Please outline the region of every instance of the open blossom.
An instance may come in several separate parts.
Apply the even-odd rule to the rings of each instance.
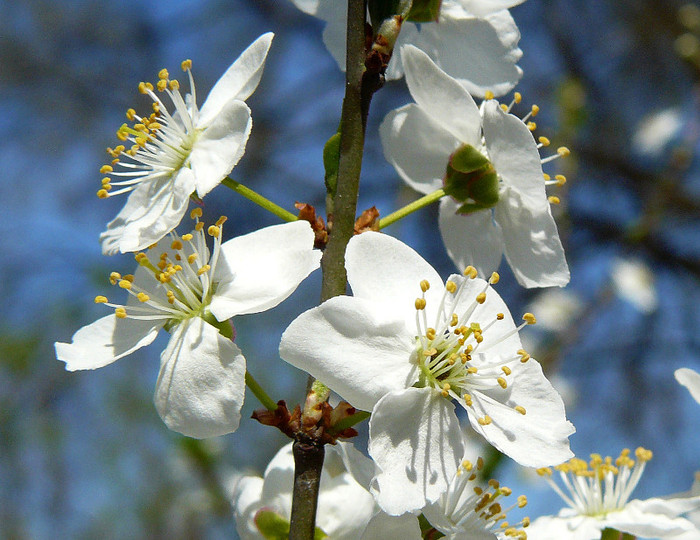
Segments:
[[[200,199],[222,181],[243,156],[252,125],[250,110],[244,101],[254,92],[260,80],[273,34],[268,32],[253,42],[227,70],[212,89],[202,107],[198,108],[194,82],[191,71],[191,60],[183,61],[182,68],[188,75],[190,92],[183,97],[180,92],[180,84],[164,69],[159,72],[159,82],[155,85],[143,82],[139,84],[139,91],[153,100],[153,111],[142,118],[132,108],[126,113],[133,126],[124,125],[117,131],[117,136],[124,143],[108,150],[112,160],[99,171],[105,175],[97,197],[104,198],[129,192],[125,206],[100,236],[103,254],[138,251],[158,241],[177,226],[186,212],[190,196],[195,192]],[[166,94],[175,109],[169,112],[164,99]]]
[[[335,445],[327,445],[320,481],[317,527],[334,540],[357,540],[376,509],[376,504],[368,489],[374,466],[371,460],[355,449],[351,443],[339,442]],[[263,478],[256,476],[243,476],[237,479],[233,495],[233,504],[238,533],[242,540],[254,540],[282,536],[270,534],[278,527],[288,530],[292,504],[292,492],[294,480],[294,460],[291,442],[282,448],[269,463]]]
[[[110,282],[130,293],[126,306],[112,303],[104,296],[97,296],[94,301],[114,308],[114,312],[77,331],[69,343],[55,343],[56,356],[71,371],[103,367],[152,342],[162,327],[172,334],[161,356],[161,364],[155,392],[155,406],[169,428],[192,437],[203,438],[225,434],[237,430],[244,397],[246,362],[242,352],[232,340],[232,329],[227,320],[236,315],[262,312],[277,305],[291,294],[303,279],[319,265],[320,253],[313,249],[314,235],[307,222],[297,222],[270,227],[221,243],[223,218],[205,232],[199,208],[192,211],[196,224],[192,233],[180,236],[171,231],[169,246],[160,245],[135,255],[139,265],[133,275],[110,274]],[[206,233],[214,238],[212,253],[207,248]]]
[[[545,137],[536,142],[525,121],[538,110],[535,106],[523,121],[509,113],[510,108],[492,99],[486,100],[480,109],[460,84],[444,72],[423,52],[410,45],[402,49],[408,87],[415,102],[390,112],[379,127],[385,155],[401,176],[413,189],[426,194],[443,188],[448,195],[441,200],[439,218],[440,231],[449,254],[459,269],[471,264],[483,275],[497,269],[504,254],[520,284],[526,287],[565,286],[571,277],[545,189],[546,185],[564,182],[565,178],[560,175],[554,180],[543,174],[542,164],[569,152],[561,147],[554,156],[540,159],[539,149],[550,143]],[[521,99],[516,93],[515,103]]]
[[[499,95],[505,94],[516,85],[523,71],[516,65],[523,53],[518,47],[520,33],[507,8],[520,4],[525,0],[442,0],[438,21],[418,25],[411,22],[404,22],[394,48],[394,52],[385,74],[388,80],[403,78],[404,71],[401,45],[410,43],[424,51],[440,66],[458,80],[472,95],[483,96],[487,90]],[[323,41],[341,69],[345,70],[347,9],[345,3],[332,0],[293,0],[294,4],[303,11],[324,20],[327,24],[323,33]]]
[[[641,538],[682,539],[700,538],[700,529],[680,515],[700,508],[700,496],[651,498],[643,501],[629,499],[641,477],[647,463],[652,457],[652,452],[640,447],[635,452],[636,461],[630,457],[630,452],[627,448],[614,460],[610,457],[603,458],[597,454],[592,454],[590,462],[575,458],[564,464],[555,467],[566,490],[562,490],[551,477],[553,471],[548,468],[538,470],[568,505],[555,516],[544,516],[534,521],[528,531],[529,537],[541,540],[559,540],[563,538],[578,540],[598,540],[603,530],[609,528]]]
[[[282,335],[280,357],[324,382],[357,409],[371,411],[369,452],[380,470],[372,484],[380,507],[391,516],[419,509],[438,499],[451,481],[465,450],[454,402],[465,409],[472,427],[501,451],[527,467],[560,463],[571,456],[567,437],[575,430],[565,417],[563,402],[542,373],[541,366],[522,349],[517,328],[504,303],[490,285],[498,280],[495,273],[488,282],[478,278],[473,267],[466,270],[466,276],[452,275],[445,285],[435,270],[412,249],[392,237],[369,231],[350,239],[346,253],[346,268],[353,296],[338,296],[300,315]],[[526,322],[535,323],[533,315],[525,314]]]

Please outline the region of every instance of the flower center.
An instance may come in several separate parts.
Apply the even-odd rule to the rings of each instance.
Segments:
[[[552,479],[552,469],[548,467],[537,470],[570,507],[582,515],[603,517],[610,512],[623,509],[642,475],[647,462],[654,456],[650,450],[640,447],[635,450],[636,461],[629,456],[630,450],[625,448],[614,461],[610,456],[604,458],[598,454],[592,454],[589,462],[576,458],[555,467],[564,485],[569,492],[567,495]]]
[[[103,303],[115,309],[115,315],[119,318],[127,318],[143,320],[165,320],[164,326],[168,330],[185,319],[198,316],[211,319],[207,309],[218,284],[214,280],[217,262],[219,258],[222,234],[222,226],[226,219],[223,215],[206,233],[214,238],[214,246],[211,257],[206,244],[205,224],[199,220],[202,214],[201,208],[195,208],[190,215],[195,221],[195,227],[192,232],[181,236],[174,232],[169,233],[170,249],[164,249],[158,244],[149,247],[149,250],[161,251],[157,258],[144,252],[135,253],[135,259],[146,272],[136,272],[136,280],[134,275],[122,275],[117,272],[112,272],[109,279],[112,284],[126,290],[131,296],[126,305],[112,304],[103,296],[97,296],[94,303]]]
[[[114,148],[108,148],[107,152],[112,158],[109,164],[103,165],[99,171],[103,175],[102,186],[97,193],[98,198],[106,198],[134,190],[142,183],[171,178],[175,172],[187,164],[188,159],[199,132],[196,128],[198,113],[194,81],[190,69],[192,64],[190,60],[185,60],[180,67],[189,75],[190,93],[183,98],[179,89],[179,81],[169,78],[168,70],[162,69],[159,73],[159,79],[155,86],[147,82],[139,82],[139,92],[148,96],[153,100],[151,113],[144,117],[137,115],[134,109],[130,109],[125,113],[131,125],[125,123],[117,131],[117,137],[124,143],[132,143],[129,148],[124,144],[120,144]],[[154,90],[167,94],[174,107],[174,111],[171,115],[166,106]]]
[[[429,325],[426,309],[428,305],[425,294],[431,287],[426,279],[419,284],[423,295],[415,300],[417,334],[415,351],[413,357],[420,370],[419,380],[416,386],[434,388],[445,398],[457,400],[468,407],[473,406],[470,392],[509,387],[508,378],[517,364],[527,362],[531,356],[521,349],[505,359],[499,355],[479,354],[515,334],[525,325],[536,323],[535,317],[527,312],[523,317],[525,322],[508,330],[496,324],[506,318],[502,312],[484,320],[478,321],[477,308],[485,303],[490,286],[498,282],[499,276],[494,272],[488,282],[481,280],[481,288],[476,280],[477,271],[470,266],[463,272],[466,277],[454,276],[446,283],[444,293],[435,313],[434,326]],[[485,425],[492,422],[487,415],[478,420]],[[523,407],[516,405],[514,409],[522,414],[526,412]],[[469,293],[474,295],[471,302],[464,300]],[[460,313],[455,312],[459,305]]]

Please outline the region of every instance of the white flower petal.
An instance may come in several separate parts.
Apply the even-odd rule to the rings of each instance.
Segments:
[[[194,438],[206,438],[230,433],[236,430],[240,421],[240,411],[244,399],[246,362],[239,348],[230,340],[222,336],[217,329],[198,317],[183,321],[175,328],[167,346],[161,355],[161,367],[156,386],[154,401],[160,416],[170,429]]]
[[[401,51],[406,80],[410,93],[418,105],[426,115],[461,142],[478,147],[481,141],[481,116],[478,108],[472,97],[458,81],[448,75],[435,64],[426,53],[412,45],[406,45]]]
[[[394,167],[403,180],[415,190],[426,194],[442,187],[447,165],[451,154],[459,146],[460,141],[430,118],[420,107],[414,104],[410,104],[388,113],[380,126],[380,133],[385,157]]]
[[[503,253],[503,236],[501,228],[494,220],[491,210],[481,210],[466,215],[456,214],[457,209],[461,206],[450,197],[443,197],[440,202],[439,219],[439,228],[448,254],[458,269],[463,270],[469,265],[475,266],[480,276],[488,276],[499,267]]]
[[[402,242],[390,236],[376,232],[370,231],[351,238],[346,251],[346,266],[348,278],[354,297],[370,300],[375,306],[373,310],[383,310],[405,320],[412,333],[415,329],[415,299],[421,296],[420,281],[427,280],[432,287],[425,294],[428,304],[428,312],[435,311],[443,293],[443,283],[438,273],[415,251]]]
[[[306,13],[312,15],[316,15],[319,8],[319,4],[323,2],[323,0],[291,0],[297,8]]]
[[[539,540],[600,540],[602,530],[606,527],[606,522],[589,516],[562,517],[554,516],[544,516],[534,520],[527,529],[528,538]]]
[[[237,533],[242,540],[259,540],[261,536],[259,531],[255,525],[254,518],[256,512],[262,506],[260,501],[263,487],[263,478],[252,476],[246,476],[239,479],[234,489],[232,498],[234,515]]]
[[[218,320],[225,320],[235,315],[261,312],[277,305],[289,296],[306,277],[319,266],[321,251],[313,249],[314,234],[307,221],[298,221],[260,229],[252,233],[234,238],[222,244],[220,265],[217,269],[217,279],[221,281],[209,308]]]
[[[522,75],[522,71],[516,64],[523,52],[517,47],[520,34],[514,21],[508,12],[503,10],[481,19],[468,16],[457,16],[453,11],[442,8],[439,23],[421,24],[421,29],[413,44],[427,53],[443,71],[456,79],[473,95],[483,97],[486,91],[491,91],[497,96],[509,92],[517,83]]]
[[[207,127],[220,114],[222,110],[232,99],[241,100],[247,99],[256,89],[262,76],[265,62],[274,34],[269,32],[262,35],[255,41],[238,57],[217,82],[211,90],[199,113],[198,128]]]
[[[645,501],[629,501],[623,510],[606,515],[605,522],[608,527],[643,538],[671,538],[689,532],[696,532],[700,539],[700,531],[691,522],[684,518],[649,512],[645,507]]]
[[[504,112],[496,101],[491,100],[484,102],[483,111],[483,127],[486,144],[490,158],[503,182],[512,189],[518,192],[526,206],[534,210],[541,211],[549,207],[543,177],[540,154],[532,133],[520,119]]]
[[[451,0],[457,2],[468,12],[480,17],[502,10],[510,8],[522,3],[526,0]]]
[[[418,519],[415,515],[409,513],[399,516],[391,516],[383,512],[379,512],[369,521],[360,540],[375,540],[379,538],[410,540],[421,540],[422,536]]]
[[[189,198],[195,188],[195,180],[192,171],[187,168],[180,168],[174,178],[166,178],[142,184],[130,194],[125,205],[116,217],[107,226],[107,230],[100,235],[103,254],[110,255],[119,252],[131,252],[143,249],[157,242],[169,232],[178,226],[187,209]]]
[[[700,404],[700,374],[693,370],[688,368],[680,368],[675,371],[674,375],[677,381],[688,389],[692,397]]]
[[[409,388],[403,391],[389,393],[378,402],[373,411],[369,425],[370,434],[369,453],[381,470],[376,477],[373,489],[377,502],[384,511],[391,515],[397,515],[422,508],[429,502],[434,502],[446,489],[456,470],[464,449],[458,420],[452,403],[433,390],[422,388]]]
[[[570,273],[556,225],[549,208],[537,209],[531,207],[520,197],[520,193],[513,190],[505,190],[495,210],[495,217],[502,230],[505,247],[505,255],[519,283],[527,288],[534,287],[564,286],[570,281]]]
[[[199,197],[203,197],[226,177],[244,154],[246,145],[252,126],[252,121],[249,108],[243,101],[232,100],[225,104],[208,128],[203,131],[197,140],[190,155],[190,166],[195,176],[197,193]]]
[[[513,367],[512,375],[506,378],[508,385],[507,389],[497,388],[493,390],[480,392],[472,391],[473,409],[467,408],[471,425],[495,447],[523,466],[540,467],[559,464],[574,456],[570,450],[568,438],[575,430],[572,424],[566,420],[562,399],[542,373],[541,365],[532,359],[527,362]],[[476,419],[485,415],[490,416],[493,422],[483,427]],[[514,406],[523,406],[526,411],[525,416],[514,410]]]
[[[55,350],[57,359],[66,362],[66,370],[70,371],[101,368],[132,352],[153,342],[159,329],[163,326],[164,321],[147,321],[128,319],[120,319],[113,314],[104,317],[80,329],[73,335],[71,343],[55,342]]]
[[[341,296],[333,298],[297,317],[284,332],[280,345],[280,357],[298,368],[306,371],[323,382],[359,410],[369,411],[385,393],[409,387],[417,381],[416,367],[409,362],[414,338],[406,329],[403,319],[376,312],[371,302],[361,298]]]
[[[628,503],[628,507],[636,508],[643,512],[664,515],[668,517],[676,517],[682,514],[700,509],[700,496],[682,496],[678,497],[651,498],[644,500],[633,500]]]

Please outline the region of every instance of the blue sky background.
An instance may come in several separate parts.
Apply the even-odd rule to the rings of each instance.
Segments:
[[[124,200],[98,200],[99,168],[128,107],[146,107],[135,89],[140,80],[154,80],[162,66],[175,71],[183,59],[191,58],[200,101],[223,71],[251,41],[268,30],[277,33],[260,87],[248,101],[255,123],[246,152],[232,176],[289,209],[297,199],[323,208],[322,147],[338,125],[344,79],[320,40],[322,24],[283,1],[185,1],[122,2],[29,0],[19,3],[0,0],[0,212],[0,294],[4,308],[0,313],[0,536],[20,538],[231,537],[236,534],[225,496],[227,480],[234,470],[260,471],[285,441],[283,436],[246,419],[237,433],[211,441],[194,442],[166,430],[151,402],[164,335],[148,348],[95,372],[66,373],[53,354],[53,341],[68,341],[76,330],[105,313],[91,299],[107,290],[109,271],[129,272],[134,264],[131,256],[102,257],[97,238]],[[700,55],[681,58],[678,44],[691,44],[700,27],[680,1],[529,0],[511,11],[522,32],[523,101],[541,105],[538,133],[572,148],[573,157],[555,164],[569,179],[555,212],[573,275],[566,297],[578,306],[574,319],[551,332],[544,324],[529,330],[534,354],[569,390],[568,416],[578,429],[570,444],[580,458],[592,452],[616,455],[622,447],[646,446],[656,453],[634,495],[641,498],[687,490],[700,463],[700,406],[674,381],[673,370],[684,365],[700,370],[700,230],[700,162],[697,157],[700,130]],[[296,314],[318,302],[320,275],[313,276],[285,303],[270,312],[237,319],[238,341],[254,374],[276,399],[299,402],[306,376],[277,359],[279,336]],[[359,209],[375,205],[383,215],[416,197],[384,160],[376,128],[388,111],[411,100],[402,81],[389,83],[375,96],[370,113]],[[435,209],[428,209],[387,230],[421,252],[445,277],[454,270],[439,239]],[[221,186],[206,197],[205,219],[228,215],[226,235],[238,235],[278,221]],[[652,271],[656,308],[645,311],[620,294],[611,277],[617,260],[637,260]],[[529,499],[530,516],[554,512],[562,505],[548,487],[507,462],[496,476]],[[504,265],[499,290],[514,314],[523,313],[546,292],[521,289]],[[675,120],[651,128],[650,143],[642,144],[640,129],[646,118],[664,110]],[[259,405],[248,395],[244,419]]]

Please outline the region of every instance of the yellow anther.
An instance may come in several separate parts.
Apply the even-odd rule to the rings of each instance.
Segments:
[[[533,104],[531,108],[531,116],[535,116],[539,113],[540,109],[538,105],[534,104]]]
[[[228,220],[227,216],[220,216],[218,220],[215,223],[216,226],[220,227]]]
[[[175,90],[179,90],[179,81],[177,80],[171,80],[169,84],[170,89],[174,91]]]
[[[422,280],[420,283],[420,287],[422,291],[424,293],[429,290],[430,286],[429,282],[426,280]]]
[[[147,255],[143,252],[138,252],[134,254],[134,256],[135,260],[140,263],[144,260],[147,260]]]
[[[193,261],[196,261],[198,257],[198,255],[197,253],[193,253],[187,257],[188,263],[191,264],[195,262]]]
[[[160,112],[160,107],[158,103],[154,102],[153,104],[152,102],[152,109],[154,112],[154,114],[159,114]]]
[[[126,289],[128,290],[132,288],[132,284],[129,280],[123,279],[119,281],[118,286],[121,288]]]
[[[457,326],[459,323],[459,318],[457,314],[455,313],[453,313],[451,317],[450,326]]]
[[[474,493],[477,495],[481,495],[483,494],[483,490],[482,488],[478,486],[474,486],[473,489]]]
[[[202,213],[202,209],[197,207],[198,208],[194,208],[190,213],[190,218],[193,219],[202,217],[203,211]]]
[[[519,103],[522,101],[522,97],[521,93],[517,92],[515,92],[514,95],[514,101],[515,103]]]
[[[425,309],[426,305],[426,300],[423,298],[417,298],[414,305],[416,310],[421,310]]]
[[[479,457],[477,459],[477,470],[482,470],[484,465],[484,461],[483,458]]]
[[[158,81],[156,85],[158,91],[162,92],[166,89],[168,84],[166,80],[161,79],[161,80]]]
[[[504,496],[509,496],[512,494],[512,490],[509,487],[503,486],[499,488],[501,492]]]
[[[528,130],[532,131],[536,130],[537,126],[535,122],[529,121],[531,122],[527,122],[526,126],[528,129]]]
[[[157,264],[157,267],[161,270],[165,270],[167,263],[166,261],[161,259]]]
[[[480,304],[482,304],[485,302],[486,298],[486,295],[483,291],[476,296],[476,302]]]
[[[493,272],[490,277],[489,279],[489,283],[492,285],[493,285],[497,284],[500,280],[500,276],[497,272]]]
[[[527,414],[526,413],[526,409],[523,407],[519,405],[515,407],[514,406],[514,410],[523,415]]]
[[[555,180],[557,181],[557,185],[561,186],[565,184],[567,180],[565,176],[560,174],[559,174],[555,176]]]
[[[453,282],[452,281],[448,281],[445,286],[446,290],[452,294],[454,294],[455,293],[457,289],[457,285]]]
[[[508,388],[507,387],[507,383],[504,377],[498,377],[497,380],[498,384],[504,389]]]
[[[472,266],[470,265],[465,268],[463,274],[471,279],[473,279],[477,277],[478,273],[476,269]]]
[[[197,275],[200,276],[205,273],[209,271],[211,269],[210,265],[206,264],[207,265],[203,265],[197,272]]]
[[[205,222],[197,222],[195,226],[195,230],[199,232],[203,230],[205,224],[203,223]]]
[[[426,331],[426,334],[425,334],[428,339],[432,341],[433,340],[436,338],[436,330],[432,328],[428,328]]]
[[[472,470],[473,466],[471,462],[468,460],[463,460],[461,464],[461,466],[464,470],[468,472]]]
[[[102,174],[107,174],[113,172],[113,167],[109,165],[103,165],[100,169],[99,173],[100,172]]]
[[[185,59],[181,64],[181,69],[184,71],[191,69],[192,65],[192,60],[190,59]]]
[[[111,181],[112,179],[108,177],[105,177],[101,179],[101,183],[103,187],[110,185],[111,187]],[[104,188],[107,189],[109,188]]]
[[[133,127],[133,129],[140,132],[144,132],[148,130],[147,129],[146,126],[142,123],[136,123]]]
[[[536,320],[535,316],[531,313],[528,312],[523,315],[522,319],[529,325],[531,325],[536,324]]]
[[[443,386],[441,393],[443,397],[448,397],[449,395],[449,391],[451,387],[449,383],[445,383]]]
[[[461,397],[464,399],[466,405],[470,407],[472,406],[472,399],[471,395],[467,394],[465,394]]]
[[[522,355],[520,359],[521,364],[522,363],[526,363],[531,357],[530,355],[526,353],[527,354]]]
[[[117,272],[111,272],[109,278],[111,284],[114,285],[123,277]]]
[[[507,376],[511,374],[512,372],[511,368],[507,366],[502,366],[501,371]]]
[[[545,181],[549,181],[551,180],[551,176],[548,174],[547,173],[543,173],[543,177]]]
[[[475,374],[478,372],[478,368],[473,366],[471,366],[466,369],[467,373],[471,374]]]
[[[122,279],[130,282],[133,283],[134,279],[134,275],[130,274],[127,274],[122,276]]]
[[[108,301],[107,297],[100,295],[99,295],[95,297],[94,301],[96,304],[103,303],[107,303]]]
[[[182,235],[181,239],[188,242],[192,240],[193,236],[191,233],[187,233],[187,234]]]
[[[138,86],[138,91],[143,94],[147,94],[148,90],[147,83],[143,82],[140,82]]]
[[[483,426],[488,425],[492,423],[492,420],[490,416],[486,415],[483,417],[478,419],[478,423]]]
[[[653,457],[653,453],[651,450],[645,449],[641,447],[638,447],[635,451],[635,455],[639,461],[643,462],[647,462],[651,460]]]
[[[543,147],[545,147],[549,146],[551,142],[547,137],[541,136],[538,139],[538,140]]]
[[[169,73],[167,69],[164,68],[160,70],[158,74],[159,79],[166,79],[169,77]]]
[[[115,316],[118,318],[122,318],[122,319],[127,317],[126,311],[124,307],[119,307],[115,309]]]
[[[423,356],[428,357],[429,357],[433,356],[437,354],[437,349],[433,348],[431,348],[423,351]]]
[[[557,154],[558,154],[563,157],[569,156],[570,155],[570,151],[567,147],[563,146],[557,149]]]
[[[477,343],[482,343],[484,338],[483,337],[481,334],[475,334],[474,336]]]
[[[496,315],[496,319],[499,320],[503,320],[504,318],[504,314],[502,313],[497,313]]]
[[[536,469],[536,473],[541,476],[550,476],[554,473],[550,467],[541,467],[543,468],[538,468]]]
[[[505,112],[509,111],[508,110],[508,106],[505,104],[500,104],[500,108]]]
[[[489,90],[487,90],[484,95],[485,100],[489,100],[494,99],[495,96],[493,92]]]
[[[560,201],[559,197],[555,196],[549,196],[548,198],[548,202],[551,204],[557,205],[560,204],[561,201]]]
[[[143,303],[149,301],[150,299],[149,295],[143,292],[139,292],[137,295],[138,300]]]
[[[103,199],[108,198],[109,196],[108,190],[105,188],[104,188],[97,191],[96,194],[98,198]]]
[[[521,508],[525,507],[527,504],[527,499],[525,495],[519,495],[517,501],[518,499],[518,507]]]

